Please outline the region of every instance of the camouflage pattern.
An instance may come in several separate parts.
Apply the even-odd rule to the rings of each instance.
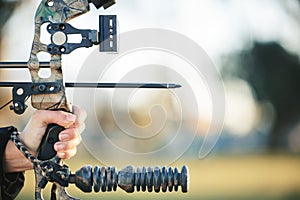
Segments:
[[[46,23],[52,22],[55,23],[59,23],[66,22],[89,11],[89,4],[88,0],[42,0],[42,1],[37,9],[35,16],[35,27],[33,43],[31,51],[30,58],[28,62],[28,68],[29,68],[32,80],[34,83],[47,82],[54,82],[61,83],[62,91],[57,94],[39,95],[32,95],[32,106],[37,109],[63,109],[67,111],[71,111],[71,107],[68,102],[63,85],[63,79],[62,68],[61,55],[50,55],[51,57],[50,63],[51,75],[49,78],[41,78],[38,74],[40,69],[39,65],[39,61],[37,56],[39,52],[47,52],[47,45],[42,43],[40,40],[41,26]]]

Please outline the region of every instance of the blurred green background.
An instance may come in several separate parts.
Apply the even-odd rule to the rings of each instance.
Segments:
[[[199,123],[197,135],[189,149],[171,165],[175,166],[188,165],[190,173],[190,189],[187,194],[175,193],[158,194],[139,193],[127,194],[120,190],[115,193],[84,194],[72,186],[67,190],[73,195],[82,199],[220,199],[240,200],[249,199],[292,200],[300,199],[300,97],[299,89],[300,79],[300,0],[226,0],[166,0],[162,1],[156,0],[119,0],[115,6],[106,11],[97,11],[93,8],[91,13],[74,22],[78,28],[97,29],[97,14],[118,14],[120,33],[139,28],[159,28],[172,30],[185,35],[200,45],[207,53],[215,64],[223,79],[226,95],[226,117],[222,133],[212,152],[203,159],[198,159],[198,152],[203,140],[205,131],[214,124],[209,123],[209,116]],[[32,0],[21,1],[15,0],[0,0],[0,61],[27,60],[31,46],[33,30],[33,18],[36,8],[40,1]],[[65,72],[65,80],[74,80],[85,58],[93,49],[81,49],[64,58],[64,65],[72,65],[72,70]],[[33,111],[31,107],[23,116],[17,116],[7,108],[0,111],[0,126],[14,125],[22,130]],[[105,164],[94,158],[83,145],[80,145],[77,156],[66,162],[73,171],[88,163],[92,165],[100,165]],[[102,104],[99,110],[104,111],[98,116],[104,129],[113,134],[117,129],[107,104]],[[17,81],[30,80],[28,71],[1,70],[0,81]],[[149,123],[149,116],[144,110],[152,103],[151,98],[131,113],[133,119],[141,126]],[[25,186],[17,199],[33,199],[34,189],[34,175],[32,171],[27,171]],[[7,88],[0,88],[0,106],[11,99],[11,90]],[[132,162],[121,157],[119,162],[110,163],[120,169]],[[160,157],[139,162],[147,165],[165,159],[166,154]],[[163,96],[162,101],[166,100],[167,109],[172,109],[170,98]],[[158,93],[153,99],[160,98],[162,94]],[[48,200],[49,185],[45,194]],[[118,114],[123,115],[124,110],[120,109]],[[103,154],[111,154],[108,149]]]

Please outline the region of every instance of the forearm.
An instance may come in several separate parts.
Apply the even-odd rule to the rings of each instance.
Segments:
[[[8,141],[4,154],[3,164],[3,169],[5,173],[21,172],[27,170],[33,169],[33,164],[20,152],[12,141]]]

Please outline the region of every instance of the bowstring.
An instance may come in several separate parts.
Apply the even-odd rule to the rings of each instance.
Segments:
[[[13,99],[11,100],[3,105],[3,106],[0,107],[0,110],[4,109],[4,108],[10,104],[12,101],[13,103]]]

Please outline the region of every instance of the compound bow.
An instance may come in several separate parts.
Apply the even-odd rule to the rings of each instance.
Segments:
[[[83,47],[89,47],[100,44],[100,51],[105,52],[117,52],[117,40],[116,15],[103,15],[99,17],[100,21],[99,32],[96,30],[83,30],[77,29],[66,22],[91,10],[88,4],[92,3],[98,9],[102,7],[105,9],[115,4],[115,0],[42,0],[36,12],[35,19],[35,30],[32,48],[28,62],[0,62],[0,68],[28,68],[31,75],[32,82],[0,82],[0,87],[12,87],[12,93],[13,99],[2,107],[1,106],[0,110],[12,102],[11,109],[17,114],[23,114],[28,106],[25,103],[30,96],[32,105],[35,109],[54,110],[62,110],[68,112],[72,112],[71,107],[67,99],[65,91],[65,87],[121,88],[177,88],[181,86],[176,84],[146,83],[64,83],[62,71],[62,55],[71,53],[75,49]],[[152,192],[152,190],[159,192],[161,188],[163,192],[177,190],[180,185],[184,194],[188,189],[188,169],[184,165],[180,173],[177,168],[156,167],[152,168],[139,167],[135,170],[132,166],[128,166],[119,172],[113,167],[103,167],[95,166],[94,169],[90,166],[84,166],[74,174],[70,172],[69,168],[56,155],[54,148],[54,143],[58,141],[58,135],[64,128],[55,124],[50,124],[47,128],[36,157],[30,154],[19,140],[16,133],[12,133],[12,139],[16,145],[28,159],[33,161],[36,181],[35,199],[39,200],[43,200],[42,191],[48,182],[53,182],[51,194],[51,199],[56,199],[58,193],[59,199],[66,199],[70,200],[75,199],[67,194],[65,188],[70,184],[74,184],[80,189],[85,192],[91,192],[93,187],[95,192],[116,190],[118,186],[127,192],[134,192],[134,189]],[[47,30],[51,36],[51,44],[43,44],[40,39],[42,25],[48,22]],[[81,43],[68,43],[68,34],[80,34],[82,38]],[[40,62],[37,55],[41,52],[45,52],[50,54],[51,58],[49,62]],[[41,68],[50,68],[52,74],[47,78],[40,78],[39,73]]]

